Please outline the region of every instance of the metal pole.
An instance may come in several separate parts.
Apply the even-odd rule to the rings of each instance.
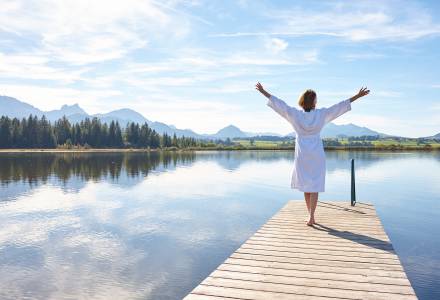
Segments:
[[[355,206],[356,201],[355,186],[355,181],[354,164],[354,159],[351,159],[351,206]]]

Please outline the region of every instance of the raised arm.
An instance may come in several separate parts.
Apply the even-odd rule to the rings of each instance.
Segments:
[[[351,110],[351,102],[352,102],[364,96],[369,94],[370,90],[369,91],[366,87],[364,88],[362,87],[357,94],[350,98],[342,101],[330,107],[325,109],[325,123],[326,123],[330,122],[343,114],[348,111]]]
[[[258,82],[256,85],[256,89],[266,97],[268,98],[268,100],[267,105],[277,112],[280,115],[288,121],[288,122],[293,124],[294,120],[294,116],[296,109],[291,107],[288,105],[282,100],[272,95],[265,90],[264,89],[262,85]]]

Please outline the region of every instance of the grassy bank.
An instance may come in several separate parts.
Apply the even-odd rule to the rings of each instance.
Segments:
[[[224,146],[218,145],[220,146],[204,147],[198,147],[178,148],[174,147],[157,149],[139,148],[121,148],[117,149],[109,148],[93,148],[83,149],[79,148],[69,149],[60,148],[52,149],[0,149],[0,153],[36,153],[40,152],[59,153],[92,153],[92,152],[96,153],[127,152],[127,153],[134,152],[167,151],[235,151],[258,150],[284,151],[288,150],[293,151],[295,146],[265,145],[258,145],[250,146],[236,145]],[[430,146],[422,145],[396,145],[393,144],[389,145],[361,146],[324,146],[325,150],[350,151],[440,151],[440,145]]]

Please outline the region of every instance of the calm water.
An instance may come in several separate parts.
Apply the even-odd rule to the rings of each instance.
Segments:
[[[120,299],[181,299],[290,199],[303,199],[301,194],[289,188],[293,157],[291,152],[205,152],[178,154],[145,153],[139,154],[0,154],[0,299],[68,299],[79,298]],[[374,203],[393,244],[420,299],[440,299],[440,153],[327,152],[327,191],[319,197],[326,200],[349,200],[349,159],[356,158],[357,200]]]

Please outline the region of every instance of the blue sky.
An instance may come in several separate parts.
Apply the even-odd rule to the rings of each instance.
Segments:
[[[266,106],[264,98],[255,91],[254,85],[258,80],[272,93],[295,106],[300,93],[308,88],[316,89],[318,96],[318,106],[327,106],[352,96],[364,84],[372,90],[370,95],[354,103],[351,111],[337,120],[337,124],[352,123],[386,133],[413,137],[430,135],[440,132],[440,1],[178,1],[136,1],[132,0],[116,1],[16,1],[0,0],[0,94],[15,97],[44,110],[56,109],[62,105],[78,103],[89,113],[105,112],[124,107],[135,109],[150,120],[163,122],[202,133],[212,133],[229,124],[234,124],[246,131],[287,133],[291,131],[289,125]]]

